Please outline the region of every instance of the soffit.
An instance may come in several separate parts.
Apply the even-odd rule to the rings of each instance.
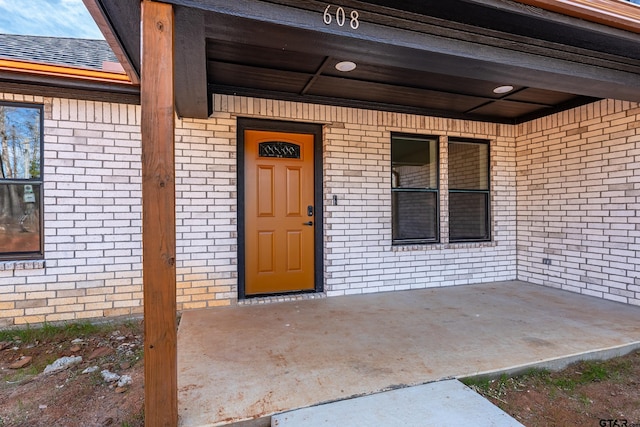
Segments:
[[[640,100],[640,35],[508,1],[473,1],[469,0],[427,1],[343,1],[340,5],[348,13],[358,11],[360,27],[355,30],[346,25],[325,25],[322,19],[327,3],[311,0],[258,1],[254,0],[175,0],[176,12],[177,76],[176,83],[177,97],[189,93],[177,100],[179,113],[188,116],[206,116],[213,92],[340,105],[506,123],[517,123],[601,98]],[[139,69],[139,52],[135,42],[140,30],[131,24],[129,15],[139,9],[138,1],[122,0],[117,8],[100,1],[121,45],[127,47],[134,68]],[[337,72],[334,64],[344,60],[354,61],[358,68],[348,73]],[[504,84],[514,85],[514,92],[497,96],[491,89]]]

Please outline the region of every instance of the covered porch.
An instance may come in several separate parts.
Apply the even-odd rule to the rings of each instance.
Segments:
[[[268,426],[272,414],[332,401],[451,378],[487,373],[516,372],[532,367],[558,368],[577,360],[615,357],[640,348],[640,308],[518,281],[508,281],[463,286],[261,304],[184,312],[178,334],[178,381],[179,425],[184,426],[213,426],[240,422],[239,425]]]
[[[325,138],[355,156],[323,151],[326,162],[317,168],[315,212],[327,213],[308,225],[316,227],[315,260],[347,260],[349,251],[329,245],[331,226],[350,228],[347,218],[362,222],[364,209],[342,212],[344,223],[330,223],[331,206],[350,207],[353,200],[338,204],[337,194],[353,194],[358,203],[379,200],[378,219],[383,231],[362,230],[362,235],[374,237],[378,258],[354,249],[353,258],[373,261],[360,267],[366,274],[380,258],[419,255],[407,262],[448,257],[451,249],[481,257],[448,270],[486,269],[490,261],[514,266],[513,275],[549,284],[555,269],[571,272],[569,280],[589,281],[599,293],[607,279],[576,262],[591,246],[575,244],[566,230],[579,235],[581,226],[540,223],[539,218],[564,218],[568,215],[543,215],[548,200],[532,198],[537,204],[518,204],[516,171],[533,194],[540,194],[538,175],[555,176],[545,170],[515,170],[515,154],[524,158],[542,144],[531,121],[546,116],[541,133],[557,127],[556,113],[573,115],[575,106],[593,106],[598,99],[638,102],[640,92],[637,20],[631,5],[617,2],[613,22],[603,13],[548,8],[542,1],[538,10],[520,2],[465,0],[447,2],[349,1],[334,8],[320,2],[250,0],[235,2],[212,0],[121,1],[84,0],[134,82],[141,83],[142,213],[145,331],[146,425],[176,424],[176,390],[181,399],[180,413],[182,425],[212,425],[263,417],[282,410],[452,376],[510,368],[638,342],[638,309],[520,284],[456,288],[306,301],[185,313],[176,346],[176,269],[191,265],[206,274],[203,287],[219,289],[220,270],[191,262],[176,251],[176,188],[186,176],[176,176],[176,115],[197,127],[211,125],[204,148],[225,141],[231,159],[228,189],[233,204],[219,215],[232,215],[229,239],[219,238],[214,217],[204,253],[225,243],[236,252],[224,266],[238,266],[225,297],[230,304],[243,297],[245,256],[243,168],[238,118],[278,118],[324,126]],[[439,219],[443,246],[430,252],[419,246],[402,251],[392,250],[389,139],[392,132],[429,133],[446,139],[457,124],[466,129],[453,137],[490,139],[506,151],[493,168],[491,195],[494,227],[487,247],[503,251],[498,258],[481,244],[452,247],[446,214]],[[395,124],[370,139],[351,141],[334,121],[339,108],[359,109],[353,131],[366,137],[364,117],[384,117],[389,112],[449,121],[441,126]],[[335,295],[355,274],[329,281],[329,266],[316,262],[316,295]],[[243,98],[301,104],[301,115],[292,118],[291,109],[242,108]],[[563,240],[534,246],[542,252],[518,254],[519,243],[551,238]],[[215,100],[235,96],[242,110],[226,117],[218,115],[230,107]],[[635,301],[636,291],[626,288],[635,276],[626,277],[614,296]],[[352,165],[366,165],[357,178],[380,178],[376,183],[349,181]],[[448,178],[442,180],[440,211],[448,212]],[[320,179],[335,156],[339,180]],[[370,240],[349,236],[353,248],[370,247]],[[334,107],[331,115],[303,115],[322,106]],[[620,254],[615,246],[606,256],[635,258],[635,249]],[[434,283],[425,271],[410,287]],[[361,161],[365,147],[380,158]],[[569,130],[589,137],[587,117],[585,126]],[[215,179],[215,161],[202,177]],[[605,267],[617,272],[621,267],[607,258]],[[363,194],[373,189],[364,184],[377,185],[380,195]],[[476,124],[496,131],[470,132]],[[540,261],[553,271],[537,272]],[[380,291],[373,283],[364,292]],[[568,259],[577,265],[555,265]],[[526,276],[518,276],[518,261]],[[176,348],[180,353],[176,373]]]

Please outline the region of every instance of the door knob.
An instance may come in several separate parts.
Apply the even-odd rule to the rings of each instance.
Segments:
[[[302,225],[311,226],[313,225],[313,221],[309,221],[304,223],[302,223],[304,224]]]

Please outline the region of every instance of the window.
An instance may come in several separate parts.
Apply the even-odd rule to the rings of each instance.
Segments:
[[[394,243],[429,242],[439,242],[438,198],[438,139],[434,137],[423,137],[394,134],[392,138],[391,154],[392,160],[392,237]]]
[[[34,258],[42,256],[43,245],[41,220],[42,216],[42,107],[24,104],[0,103],[0,156],[0,259]]]
[[[457,140],[450,139],[448,146],[449,210],[449,242],[480,241],[490,240],[489,213],[489,145],[487,141]]]

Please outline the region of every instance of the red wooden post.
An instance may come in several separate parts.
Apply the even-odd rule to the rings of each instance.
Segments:
[[[177,342],[176,319],[175,220],[174,95],[174,22],[172,5],[144,0],[142,4],[142,59],[141,72],[142,144],[143,268],[144,308],[145,426],[177,426]]]

